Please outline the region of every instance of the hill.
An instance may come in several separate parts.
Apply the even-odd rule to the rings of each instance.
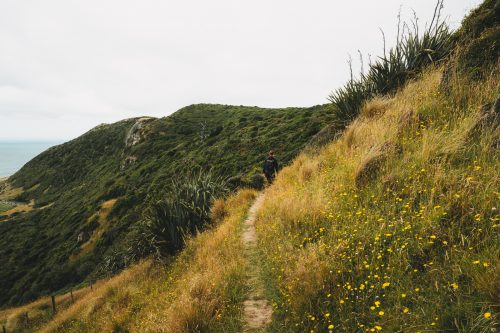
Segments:
[[[115,272],[126,265],[118,262],[111,268],[102,264],[128,246],[133,227],[141,217],[152,194],[160,195],[173,179],[179,179],[198,169],[227,177],[232,187],[250,186],[261,187],[262,179],[253,175],[261,170],[261,162],[270,148],[277,151],[280,161],[286,165],[331,118],[330,105],[305,108],[269,109],[219,105],[194,105],[182,109],[168,117],[158,119],[145,117],[124,120],[114,124],[100,125],[77,139],[49,149],[29,162],[3,185],[0,199],[18,203],[17,207],[0,214],[0,304],[19,304],[81,282]]]
[[[250,190],[240,190],[225,199],[216,200],[210,208],[211,227],[189,239],[185,248],[163,265],[149,259],[133,265],[115,276],[101,280],[94,289],[80,288],[74,302],[68,302],[69,295],[59,295],[61,310],[53,315],[48,298],[0,313],[0,320],[12,330],[55,332],[232,332],[251,331],[247,304],[257,301],[272,305],[272,320],[261,324],[252,331],[296,332],[493,332],[498,330],[499,269],[498,224],[499,189],[500,96],[498,31],[499,9],[497,1],[487,0],[467,17],[458,32],[441,35],[451,49],[443,51],[444,57],[421,66],[419,70],[405,73],[398,86],[385,94],[379,93],[388,79],[408,69],[410,57],[383,60],[370,69],[371,76],[363,76],[332,95],[334,120],[324,127],[278,176],[275,183],[264,190],[253,205],[257,192]],[[377,71],[394,61],[404,61],[399,69],[386,75]],[[107,205],[98,212],[106,215]]]

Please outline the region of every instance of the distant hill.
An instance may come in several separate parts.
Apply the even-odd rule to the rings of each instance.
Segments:
[[[141,217],[147,195],[159,191],[174,178],[180,178],[194,170],[207,170],[229,178],[233,188],[245,186],[260,186],[260,179],[254,175],[260,172],[261,162],[269,149],[274,149],[281,163],[288,164],[323,126],[331,121],[331,106],[325,105],[308,108],[269,109],[254,107],[200,104],[186,107],[167,117],[158,119],[148,117],[129,119],[112,124],[100,125],[76,139],[49,149],[32,160],[0,187],[0,200],[16,201],[17,207],[0,214],[0,305],[19,304],[95,276],[104,258],[126,244],[131,228]]]

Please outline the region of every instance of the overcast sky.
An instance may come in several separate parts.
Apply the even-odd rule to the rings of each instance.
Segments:
[[[358,48],[365,54],[379,55],[383,52],[379,27],[385,31],[389,45],[396,33],[397,14],[401,6],[403,15],[409,17],[413,8],[423,23],[432,17],[435,0],[301,0],[80,0],[0,0],[0,139],[51,139],[64,140],[76,137],[98,124],[112,122],[125,118],[146,115],[160,117],[169,115],[184,106],[195,103],[217,103],[268,107],[309,106],[325,103],[329,93],[348,79],[349,73],[346,63],[349,53],[356,61]],[[479,4],[481,0],[447,0],[443,12],[452,27],[457,27],[465,14]]]

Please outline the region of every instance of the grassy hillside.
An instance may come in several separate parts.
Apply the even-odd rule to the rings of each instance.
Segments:
[[[257,192],[250,190],[242,190],[226,200],[218,200],[211,214],[216,226],[189,241],[184,251],[168,266],[155,265],[151,260],[142,262],[109,279],[101,281],[95,285],[93,291],[86,287],[74,293],[74,302],[71,302],[68,295],[57,298],[59,312],[53,316],[49,298],[43,298],[38,301],[19,308],[13,308],[0,313],[0,324],[4,324],[9,332],[15,331],[64,332],[170,332],[236,332],[241,330],[241,304],[246,291],[243,258],[236,255],[244,250],[239,236],[243,220]],[[26,312],[29,319],[26,323]]]
[[[0,246],[2,302],[19,302],[113,272],[100,269],[134,241],[134,229],[145,210],[167,215],[155,198],[175,193],[182,183],[170,181],[193,169],[211,167],[213,173],[229,176],[234,187],[259,183],[254,173],[260,169],[261,153],[273,147],[283,162],[293,162],[281,171],[275,183],[265,190],[256,221],[258,240],[249,264],[241,238],[243,220],[257,192],[248,189],[212,203],[210,218],[214,226],[190,239],[182,251],[159,265],[148,258],[117,275],[100,280],[93,292],[82,284],[71,303],[68,294],[60,295],[60,312],[52,315],[48,298],[0,313],[0,323],[6,323],[10,330],[56,332],[239,332],[246,329],[244,301],[249,299],[251,286],[257,280],[274,309],[270,332],[492,332],[498,330],[498,300],[500,296],[499,208],[500,86],[498,34],[499,1],[487,0],[467,17],[458,31],[451,34],[444,25],[431,26],[439,35],[425,34],[426,43],[409,32],[395,49],[370,68],[369,75],[350,82],[331,96],[333,105],[302,109],[267,109],[205,105],[190,106],[164,119],[134,119],[99,127],[76,140],[50,150],[33,160],[1,188],[0,200],[19,201],[15,211],[0,213]],[[439,56],[430,62],[421,58],[434,55],[427,43],[440,47]]]
[[[500,273],[498,226],[500,197],[499,158],[498,144],[500,139],[500,83],[497,71],[480,82],[461,77],[444,89],[441,85],[443,68],[430,70],[392,97],[377,98],[367,103],[340,139],[324,148],[316,155],[302,154],[278,176],[276,185],[269,189],[257,222],[261,238],[261,248],[268,262],[268,279],[276,313],[273,331],[320,332],[333,325],[341,332],[370,331],[438,331],[485,332],[495,327],[499,293],[498,277]]]
[[[253,178],[254,172],[260,172],[261,162],[270,148],[276,150],[281,163],[289,162],[321,127],[332,119],[328,105],[307,108],[268,109],[217,105],[193,105],[180,110],[169,117],[157,119],[151,118],[128,119],[114,124],[99,126],[78,138],[50,149],[36,157],[10,178],[6,186],[0,186],[0,200],[17,201],[24,212],[11,211],[0,216],[0,304],[18,304],[104,274],[115,273],[101,269],[103,261],[116,259],[115,254],[130,246],[130,234],[154,194],[160,196],[173,179],[179,179],[196,169],[211,169],[213,173],[229,178],[233,187],[248,185],[260,185],[259,178]],[[107,266],[124,267],[124,262]]]
[[[280,173],[275,184],[265,190],[263,203],[257,215],[258,243],[267,296],[273,304],[274,313],[269,332],[489,332],[498,327],[499,268],[498,207],[500,203],[498,161],[500,114],[498,96],[500,85],[497,74],[480,81],[462,78],[442,91],[443,67],[432,68],[392,97],[373,99],[364,106],[360,115],[338,139],[314,153],[304,152]],[[243,303],[249,287],[241,235],[243,221],[256,192],[246,190],[214,204],[211,216],[216,226],[189,241],[187,247],[167,267],[145,261],[108,280],[99,282],[93,292],[86,288],[79,290],[74,303],[67,302],[68,295],[61,297],[61,311],[53,317],[46,298],[29,305],[0,312],[0,318],[11,328],[26,331],[37,329],[43,332],[240,332],[243,328]],[[23,325],[26,311],[31,320]]]
[[[366,95],[358,96],[358,89],[371,91],[372,77],[363,75],[357,83],[352,81],[333,95],[333,103],[345,103],[334,112],[343,119],[352,119],[342,136],[316,153],[306,151],[279,175],[276,184],[267,191],[256,223],[267,273],[268,295],[274,304],[274,316],[270,332],[289,332],[490,332],[498,330],[499,268],[499,209],[500,200],[499,155],[500,129],[499,30],[500,14],[497,1],[487,0],[468,16],[459,30],[450,36],[452,48],[444,62],[427,68],[423,73],[412,73],[404,86],[393,93],[372,97],[365,102]],[[406,51],[411,45],[404,38],[399,50]],[[390,79],[391,75],[380,72],[383,79]],[[392,64],[390,57],[382,63]]]

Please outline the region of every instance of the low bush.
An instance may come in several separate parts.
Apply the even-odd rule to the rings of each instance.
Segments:
[[[205,228],[210,222],[211,207],[215,200],[228,194],[228,184],[225,178],[215,176],[211,173],[198,172],[181,179],[172,181],[166,192],[150,199],[150,203],[145,212],[141,225],[142,235],[149,245],[152,252],[159,258],[166,258],[182,248],[186,238]]]

